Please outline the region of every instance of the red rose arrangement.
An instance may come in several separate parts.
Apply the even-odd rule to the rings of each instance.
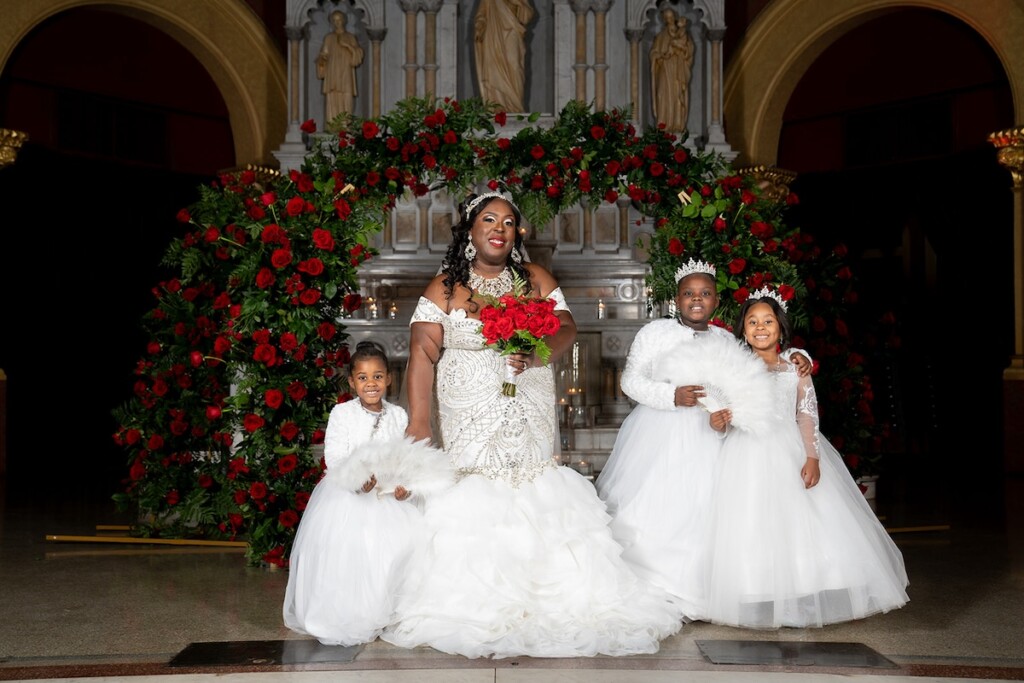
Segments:
[[[552,352],[545,339],[555,334],[560,329],[561,321],[554,313],[555,300],[548,298],[534,298],[524,295],[525,283],[514,275],[513,280],[514,292],[494,299],[481,310],[480,320],[482,324],[480,331],[485,340],[485,346],[493,348],[503,356],[519,353],[533,353],[546,365]],[[506,377],[502,386],[502,394],[511,397],[516,395],[516,376],[511,366],[506,366]]]

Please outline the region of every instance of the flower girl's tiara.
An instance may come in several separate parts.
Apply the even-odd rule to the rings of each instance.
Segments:
[[[695,273],[702,273],[710,275],[714,278],[716,274],[716,267],[708,262],[701,261],[697,261],[690,257],[688,262],[676,270],[675,275],[675,281],[677,285],[683,278]]]
[[[763,288],[751,292],[747,300],[758,300],[762,298],[769,297],[777,301],[783,312],[788,312],[788,306],[778,291],[768,289],[767,287],[761,287]]]

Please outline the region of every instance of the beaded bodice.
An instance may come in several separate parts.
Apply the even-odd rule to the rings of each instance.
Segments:
[[[447,314],[427,298],[421,298],[413,315],[411,324],[426,323],[440,324],[443,329],[443,353],[437,365],[435,388],[437,398],[442,445],[461,475],[476,474],[506,481],[513,486],[532,479],[549,467],[555,467],[552,457],[556,426],[553,374],[550,367],[532,368],[518,375],[516,397],[504,396],[501,390],[507,359],[485,345],[479,330],[481,321],[467,317],[465,310],[457,309]]]

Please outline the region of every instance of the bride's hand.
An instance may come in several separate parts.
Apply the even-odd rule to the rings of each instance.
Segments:
[[[533,354],[517,353],[509,355],[508,363],[514,370],[516,375],[520,374],[527,369],[534,366],[534,358]]]

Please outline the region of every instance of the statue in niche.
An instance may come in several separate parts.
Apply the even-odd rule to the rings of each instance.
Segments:
[[[687,29],[686,17],[677,17],[673,10],[666,8],[662,12],[664,27],[654,40],[650,52],[653,111],[657,122],[665,124],[667,130],[680,132],[687,129],[689,98],[689,87],[694,59],[694,45]]]
[[[354,99],[358,94],[357,88],[356,69],[363,61],[364,53],[355,36],[346,30],[346,14],[341,11],[334,11],[329,16],[334,30],[325,36],[323,44],[316,60],[317,75],[322,81],[322,91],[325,97],[325,121],[330,122],[342,113],[353,113]]]
[[[474,19],[474,51],[480,96],[484,100],[497,103],[507,112],[524,112],[525,63],[526,49],[524,37],[528,23],[532,20],[535,12],[529,0],[480,0]]]

